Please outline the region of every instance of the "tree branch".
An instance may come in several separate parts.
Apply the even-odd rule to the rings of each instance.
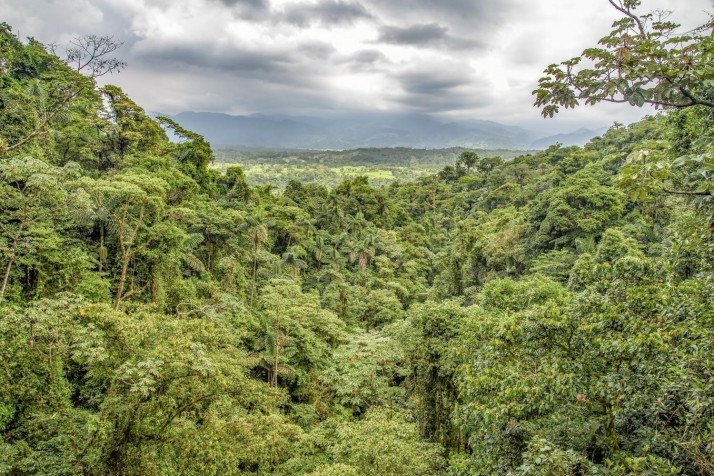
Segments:
[[[678,88],[683,95],[692,101],[692,105],[703,105],[714,108],[714,102],[701,99],[696,97],[687,89],[681,86]]]
[[[664,187],[662,189],[665,193],[681,195],[700,196],[711,196],[711,193],[708,191],[703,191],[699,192],[695,191],[685,191],[671,190]]]
[[[619,6],[614,0],[608,0],[611,5],[616,9],[634,21],[637,25],[640,32],[643,36],[646,36],[646,32],[643,24],[640,18],[629,10],[629,8],[625,8],[620,2]]]

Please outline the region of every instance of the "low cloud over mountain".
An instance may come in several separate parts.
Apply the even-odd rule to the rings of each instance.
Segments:
[[[347,149],[361,147],[395,147],[438,148],[458,146],[478,148],[505,148],[518,149],[545,148],[554,143],[559,142],[565,145],[581,145],[603,131],[582,129],[572,134],[563,134],[540,139],[536,133],[520,127],[510,126],[491,121],[477,120],[451,121],[441,120],[425,114],[402,114],[376,113],[334,117],[322,117],[254,114],[247,116],[235,116],[218,113],[194,112],[184,112],[172,117],[184,127],[202,133],[214,146],[316,149]]]

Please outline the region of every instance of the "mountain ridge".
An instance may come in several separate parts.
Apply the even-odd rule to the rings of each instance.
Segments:
[[[454,147],[525,150],[544,149],[557,142],[566,145],[584,145],[589,139],[604,132],[605,128],[595,129],[579,129],[571,133],[540,137],[533,132],[518,126],[505,125],[491,120],[470,119],[459,121],[447,121],[421,114],[364,113],[349,117],[326,117],[275,115],[258,113],[249,115],[230,115],[225,113],[185,111],[171,117],[184,127],[202,134],[209,142],[220,147],[324,150],[342,150],[360,148],[402,147],[436,149]]]

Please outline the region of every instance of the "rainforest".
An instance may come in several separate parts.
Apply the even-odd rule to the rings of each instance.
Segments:
[[[271,182],[268,167],[253,186],[240,166],[224,162],[217,168],[212,145],[168,116],[151,116],[119,87],[97,82],[102,73],[125,66],[109,56],[62,56],[50,45],[19,38],[8,23],[0,26],[0,474],[97,475],[241,474],[318,475],[487,475],[714,474],[714,40],[711,20],[692,32],[638,8],[639,1],[612,1],[620,15],[608,36],[573,59],[550,66],[533,86],[535,103],[546,117],[603,102],[658,106],[658,112],[630,125],[618,123],[583,147],[555,144],[544,150],[511,154],[467,149],[450,150],[449,163],[374,186],[368,175],[300,181],[285,175]],[[341,167],[350,165],[348,153],[323,153],[325,162]],[[89,49],[108,39],[93,36]]]

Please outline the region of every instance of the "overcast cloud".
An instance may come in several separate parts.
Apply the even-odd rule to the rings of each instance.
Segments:
[[[530,95],[546,65],[572,57],[607,33],[617,12],[604,0],[135,0],[0,0],[0,21],[7,21],[22,37],[33,36],[43,42],[67,42],[72,36],[86,34],[111,34],[126,44],[120,54],[129,65],[127,71],[104,79],[122,87],[149,111],[172,114],[187,110],[237,114],[266,113],[341,115],[364,111],[419,112],[449,117],[487,119],[515,125],[540,126],[546,131],[561,132],[583,126],[600,127],[616,121],[631,122],[652,111],[620,105],[603,105],[562,112],[556,120],[541,120]],[[688,27],[705,22],[714,0],[643,0],[642,10],[674,9],[674,19]]]

